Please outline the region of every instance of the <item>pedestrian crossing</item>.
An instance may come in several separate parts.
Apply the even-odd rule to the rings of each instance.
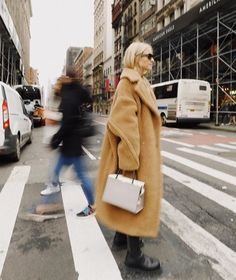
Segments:
[[[167,177],[173,184],[178,183],[188,191],[190,190],[209,201],[209,205],[213,203],[219,208],[221,213],[228,210],[234,223],[236,216],[236,199],[235,195],[236,179],[236,162],[235,157],[229,158],[222,157],[221,153],[235,154],[236,141],[219,142],[219,138],[209,144],[192,144],[180,138],[177,140],[168,138],[166,133],[162,138],[162,142],[173,146],[173,149],[165,149],[164,144],[162,151],[163,162],[162,171],[165,177],[164,184]],[[65,214],[65,218],[69,237],[75,270],[78,276],[78,280],[91,280],[122,279],[122,274],[116,259],[101,230],[95,216],[84,218],[77,218],[76,213],[81,211],[86,205],[86,199],[79,184],[66,175],[61,192]],[[235,247],[231,248],[213,234],[201,226],[198,221],[194,221],[174,205],[171,200],[167,200],[164,193],[161,211],[161,222],[197,255],[203,255],[208,261],[211,267],[223,280],[236,280],[236,256]],[[20,203],[30,171],[30,166],[16,166],[12,172],[0,193],[0,277],[2,272]],[[89,145],[82,148],[90,161],[99,162],[99,150],[96,154]],[[210,184],[211,180],[204,180],[205,175],[219,184]],[[186,133],[185,137],[189,137],[191,133]],[[202,137],[207,137],[207,133],[203,133]],[[168,279],[163,276],[157,279]],[[219,188],[224,184],[225,188]],[[5,213],[9,213],[7,219]],[[234,190],[229,193],[228,189]]]
[[[122,279],[117,265],[107,244],[96,220],[95,217],[88,217],[80,218],[76,217],[76,214],[83,210],[87,205],[86,199],[80,186],[72,181],[67,180],[62,187],[62,195],[64,206],[66,219],[71,245],[75,269],[79,276],[78,279],[88,280],[93,279],[97,279],[98,274],[101,279],[113,279],[118,280]]]
[[[23,194],[24,188],[28,178],[30,170],[30,166],[16,166],[11,173],[6,183],[0,193],[0,276],[2,271],[7,252],[9,245],[15,222],[20,203]],[[17,189],[16,187],[17,184]]]

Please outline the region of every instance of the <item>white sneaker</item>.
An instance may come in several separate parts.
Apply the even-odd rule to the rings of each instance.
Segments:
[[[53,184],[49,184],[45,189],[40,192],[40,194],[44,196],[51,195],[51,194],[60,192],[60,188],[59,184],[55,186]]]

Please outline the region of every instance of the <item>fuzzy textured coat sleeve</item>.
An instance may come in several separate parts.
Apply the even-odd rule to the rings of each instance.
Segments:
[[[138,123],[137,110],[138,110],[137,103],[134,96],[134,92],[132,84],[129,80],[125,79],[120,81],[119,87],[117,90],[116,95],[109,118],[108,122],[108,126],[114,135],[119,138],[117,150],[118,158],[118,166],[121,170],[128,171],[137,170],[139,167],[140,143],[140,135]]]

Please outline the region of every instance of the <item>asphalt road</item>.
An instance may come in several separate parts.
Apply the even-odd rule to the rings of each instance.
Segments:
[[[16,164],[4,159],[0,161],[0,270],[1,280],[60,280],[87,279],[91,280],[116,279],[152,279],[205,280],[236,279],[236,182],[236,135],[228,132],[201,128],[177,128],[172,126],[162,128],[161,143],[163,162],[164,184],[164,194],[162,206],[160,235],[154,239],[144,239],[145,245],[144,252],[160,259],[162,266],[162,274],[142,272],[128,269],[123,264],[126,251],[112,249],[112,239],[115,233],[101,224],[97,229],[95,217],[91,223],[86,221],[80,224],[83,228],[83,238],[76,232],[76,228],[67,215],[60,218],[42,222],[28,221],[22,219],[23,214],[32,212],[38,205],[48,203],[47,199],[40,197],[40,192],[48,180],[56,155],[47,148],[43,140],[48,131],[47,127],[34,128],[33,143],[22,150],[21,160]],[[98,116],[96,120],[99,126],[99,133],[90,139],[85,145],[85,158],[90,178],[94,183],[99,163],[99,155],[105,127],[106,118]],[[65,209],[72,209],[73,200],[66,201],[66,196],[70,186],[53,198],[55,203],[62,203]],[[64,171],[62,177],[79,185],[71,169]],[[96,248],[100,244],[105,244],[106,248],[99,255]],[[81,247],[75,247],[81,242],[87,246],[87,256]],[[17,188],[7,197],[6,188]],[[121,277],[117,276],[109,278],[109,271],[115,275],[121,273]],[[84,204],[84,199],[79,200],[79,188],[78,190],[78,204]],[[19,207],[15,207],[17,200],[17,194]],[[12,220],[12,230],[8,224]],[[14,183],[9,183],[10,176]],[[19,172],[13,174],[17,167]],[[98,274],[92,278],[93,272]],[[76,250],[81,253],[76,256]],[[26,178],[24,183],[22,178]]]

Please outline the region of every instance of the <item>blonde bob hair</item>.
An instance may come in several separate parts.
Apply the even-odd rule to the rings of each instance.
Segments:
[[[136,65],[136,61],[137,56],[141,55],[145,53],[145,50],[147,53],[147,51],[152,53],[153,51],[152,47],[149,44],[142,42],[137,41],[130,44],[128,48],[127,48],[125,52],[123,61],[123,65],[125,68],[129,68],[133,69]]]

